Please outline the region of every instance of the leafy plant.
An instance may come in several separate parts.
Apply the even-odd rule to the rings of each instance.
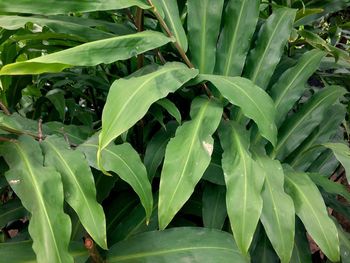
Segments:
[[[332,5],[334,13],[348,6],[349,2],[307,1],[277,1],[263,4],[259,0],[177,1],[152,0],[114,1],[51,1],[48,6],[38,0],[0,1],[1,105],[2,112],[0,116],[2,171],[0,186],[3,201],[1,218],[3,241],[0,245],[0,255],[8,261],[69,262],[91,260],[95,262],[170,262],[178,261],[205,262],[311,262],[307,236],[314,241],[331,262],[348,261],[348,241],[346,233],[331,217],[327,205],[349,217],[348,209],[335,198],[338,194],[349,200],[349,196],[344,187],[328,179],[342,164],[349,176],[349,150],[343,139],[347,89],[326,80],[321,65],[336,58],[334,65],[347,65],[350,55],[308,28],[308,24],[325,17],[323,6]],[[13,237],[9,233],[14,229],[19,233]],[[85,249],[78,241],[84,238]]]

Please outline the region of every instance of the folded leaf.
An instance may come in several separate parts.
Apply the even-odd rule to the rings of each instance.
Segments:
[[[216,230],[201,228],[180,227],[182,228],[175,228],[163,231],[157,231],[141,234],[116,244],[109,251],[107,255],[107,261],[111,263],[123,262],[128,263],[140,262],[138,263],[155,262],[169,263],[178,262],[198,262],[209,263],[216,262],[227,263],[231,262],[240,263],[245,263],[246,261],[238,251],[231,236],[227,233]]]
[[[267,93],[262,90],[257,86],[247,79],[239,77],[227,77],[216,75],[211,75],[201,74],[198,78],[199,81],[209,80],[219,90],[221,94],[233,104],[240,107],[244,115],[254,120],[258,127],[262,136],[269,140],[274,146],[276,142],[277,129],[274,123],[275,111],[274,103]]]
[[[249,149],[249,134],[245,129],[233,121],[223,123],[219,130],[220,142],[224,152],[222,158],[222,163],[227,191],[226,196],[226,202],[227,210],[231,225],[232,230],[237,246],[244,255],[247,255],[251,243],[260,217],[263,205],[261,196],[261,192],[263,185],[265,176],[265,172],[251,156]]]
[[[59,14],[67,14],[71,12],[88,12],[110,10],[121,9],[137,5],[141,8],[147,8],[151,7],[141,0],[120,0],[116,1],[112,0],[71,0],[67,1],[55,0],[49,0],[44,3],[40,0],[19,0],[14,2],[4,1],[0,1],[0,9],[3,13],[5,12],[18,13],[25,13],[40,14],[44,15]]]
[[[100,150],[104,149],[111,141],[120,135],[131,127],[146,114],[151,104],[162,98],[166,97],[170,92],[174,92],[178,89],[185,83],[197,75],[197,70],[187,68],[184,64],[175,62],[173,63],[168,63],[154,71],[145,75],[132,77],[128,79],[119,79],[112,84],[107,99],[103,112],[102,119],[102,130],[100,134],[99,145]]]
[[[38,262],[45,262],[49,259],[54,262],[59,262],[64,263],[73,262],[73,258],[68,252],[68,246],[70,237],[71,227],[70,218],[63,212],[63,187],[60,174],[56,172],[54,168],[50,167],[43,167],[43,158],[39,143],[30,137],[20,136],[19,141],[3,143],[0,148],[0,153],[5,159],[10,168],[5,174],[6,178],[18,197],[21,199],[23,205],[32,215],[29,225],[29,232],[33,240],[33,249],[36,254]]]
[[[96,200],[96,192],[94,179],[89,166],[83,154],[79,151],[71,150],[63,137],[54,136],[50,136],[41,143],[45,157],[45,166],[53,167],[61,174],[65,195],[65,199],[77,214],[81,223],[90,235],[100,247],[107,249],[106,230],[106,225],[104,212],[102,207]]]
[[[230,0],[227,4],[223,18],[223,26],[218,43],[217,54],[217,60],[215,69],[215,73],[227,76],[240,76],[242,72],[245,63],[246,57],[250,47],[253,34],[255,30],[259,15],[260,0]]]
[[[306,173],[286,172],[285,181],[286,192],[293,198],[296,213],[303,223],[309,234],[317,244],[325,255],[331,260],[335,262],[339,261],[340,257],[339,252],[339,241],[336,227],[334,223],[328,215],[327,210],[322,197],[319,191],[315,185],[311,180]]]
[[[159,228],[163,229],[168,225],[175,215],[189,198],[193,192],[196,185],[203,175],[210,162],[211,156],[213,149],[213,140],[212,135],[218,127],[222,113],[222,107],[219,103],[212,99],[207,99],[198,97],[192,102],[191,111],[191,120],[185,123],[177,129],[175,137],[170,140],[167,146],[166,150],[164,163],[161,175],[159,195]]]
[[[59,72],[66,68],[69,68],[75,66],[95,66],[102,63],[108,64],[120,60],[124,60],[150,50],[164,45],[172,40],[161,33],[153,31],[145,31],[138,33],[99,40],[87,43],[71,48],[22,62],[18,62],[6,65],[0,69],[0,75],[12,75],[35,74],[40,74],[46,72]]]
[[[213,73],[215,62],[217,41],[220,29],[220,25],[224,0],[218,0],[214,1],[208,0],[202,0],[199,5],[197,0],[188,0],[187,3],[188,13],[187,24],[189,37],[189,47],[191,54],[191,60],[197,69],[198,68],[200,73],[205,73],[209,74]]]

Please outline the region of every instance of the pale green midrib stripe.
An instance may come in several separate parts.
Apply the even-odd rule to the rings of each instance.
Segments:
[[[230,67],[232,58],[232,54],[235,46],[236,46],[236,38],[238,30],[239,27],[241,22],[241,17],[245,6],[245,2],[246,3],[248,2],[244,0],[241,6],[241,7],[238,18],[237,19],[237,23],[234,30],[233,35],[233,39],[232,37],[230,48],[229,46],[228,58],[226,61],[224,71],[224,76],[228,76],[229,74]]]
[[[51,223],[51,222],[46,209],[45,203],[41,194],[40,190],[37,185],[38,185],[37,181],[36,180],[30,164],[30,161],[26,158],[25,153],[20,146],[16,143],[15,144],[15,148],[16,146],[18,152],[25,164],[27,168],[33,184],[35,192],[36,192],[40,202],[43,209],[44,214],[47,220],[48,225],[51,233],[51,238],[55,247],[56,253],[58,257],[59,262],[64,263],[61,258],[55,236]]]
[[[182,248],[176,249],[162,250],[155,252],[151,252],[137,253],[130,255],[123,256],[119,256],[108,258],[108,261],[112,263],[115,262],[122,261],[139,258],[155,256],[167,254],[176,253],[194,250],[224,250],[224,251],[237,253],[238,252],[231,248],[218,247],[204,246],[200,247],[194,247]]]
[[[129,97],[125,102],[121,109],[120,109],[118,114],[114,118],[112,122],[107,128],[107,130],[103,133],[108,135],[111,129],[115,124],[123,113],[126,108],[128,105],[128,104],[141,89],[147,84],[153,80],[157,77],[163,74],[170,72],[174,70],[179,70],[179,68],[177,67],[173,67],[169,68],[164,68],[152,74],[152,76],[147,79],[137,88],[135,90]],[[104,143],[104,145],[100,145],[101,149],[103,149],[114,139],[109,139],[107,143]],[[104,135],[102,134],[103,130],[102,129],[101,135]],[[118,137],[120,134],[117,135],[117,136]]]
[[[136,181],[140,187],[141,190],[144,196],[143,197],[146,201],[147,199],[147,194],[145,193],[143,185],[139,180],[137,176],[129,165],[119,156],[113,152],[108,149],[103,149],[103,150],[109,153],[117,158],[124,164],[134,177],[136,180]],[[98,146],[97,145],[89,144],[83,144],[88,147],[93,147],[98,148]]]
[[[204,113],[205,113],[210,103],[210,101],[209,99],[206,103],[206,105],[201,109],[199,114],[198,117],[197,123],[196,123],[193,135],[189,149],[187,153],[186,160],[182,170],[180,174],[180,177],[178,182],[168,203],[168,208],[170,208],[174,198],[177,192],[179,186],[182,181],[184,176],[184,172],[186,171],[189,159],[192,152],[192,149],[194,145],[195,140],[197,137],[199,131],[200,125],[201,124],[204,117]],[[161,200],[160,197],[159,200]]]
[[[93,200],[89,201],[86,198],[85,193],[82,189],[80,185],[80,183],[75,176],[75,173],[73,172],[68,164],[64,158],[56,148],[53,144],[46,140],[45,142],[46,142],[57,155],[61,161],[61,162],[66,168],[71,176],[69,177],[73,178],[73,180],[78,188],[78,189],[82,196],[84,201],[82,201],[86,204],[85,206],[88,210],[90,215],[90,219],[92,218],[93,223],[95,227],[95,233],[99,233],[101,231],[97,231],[99,230],[98,224],[96,223],[94,214],[91,209],[90,205],[93,204]],[[84,227],[85,227],[89,228],[88,224],[87,226],[84,225]],[[89,233],[92,235],[94,235],[94,233]],[[78,213],[78,215],[80,219],[80,215]],[[82,218],[82,221],[84,221],[84,218]],[[68,200],[67,201],[70,199],[68,198],[67,197]]]
[[[268,43],[265,48],[262,56],[259,56],[260,59],[259,60],[258,66],[256,67],[252,77],[251,79],[255,84],[256,80],[256,79],[262,65],[263,60],[264,61],[267,51],[267,50],[271,49],[269,48],[272,41],[277,31],[277,29],[279,29],[279,26],[282,21],[284,17],[284,16],[281,15],[271,35],[271,37],[268,42]],[[280,30],[278,31],[279,33],[280,31]]]
[[[327,240],[327,236],[324,232],[324,229],[322,223],[320,222],[318,217],[313,207],[310,203],[308,199],[301,190],[300,190],[298,185],[293,182],[293,180],[292,180],[287,176],[285,177],[293,186],[294,184],[295,189],[299,192],[305,201],[309,208],[309,212],[311,209],[311,211],[314,216],[314,217],[318,223],[319,227],[320,225],[321,232],[327,244],[329,250],[332,246],[330,244],[328,238]],[[326,216],[328,216],[327,213]]]
[[[296,85],[293,85],[295,81],[296,81],[299,76],[300,73],[308,66],[313,62],[315,62],[312,60],[320,54],[318,53],[317,53],[311,57],[300,69],[301,70],[298,70],[296,74],[295,73],[292,80],[288,85],[282,92],[279,97],[277,97],[275,101],[275,105],[276,109],[280,106],[279,105],[284,97],[291,87],[293,87]],[[289,72],[292,73],[293,71]]]
[[[283,139],[277,143],[277,145],[275,149],[275,155],[277,155],[280,149],[288,139],[288,138],[297,128],[309,115],[310,114],[303,114],[301,118],[299,120],[295,125],[293,125],[292,129],[287,130],[289,131],[286,135],[282,137]],[[311,108],[308,112],[312,112],[321,104],[327,99],[337,93],[339,93],[339,90],[334,89],[332,93],[330,93],[325,97],[323,98],[312,107]]]

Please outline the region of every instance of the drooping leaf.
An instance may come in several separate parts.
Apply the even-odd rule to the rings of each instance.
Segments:
[[[350,151],[349,147],[345,144],[341,143],[326,143],[322,145],[325,146],[327,148],[332,150],[334,155],[343,166],[346,172],[346,176],[349,183],[350,181]]]
[[[307,171],[310,172],[317,173],[330,177],[339,165],[339,162],[335,157],[332,151],[328,149],[327,149],[322,152],[314,162],[308,167]]]
[[[165,22],[171,31],[174,36],[176,40],[185,52],[187,51],[188,47],[187,37],[185,32],[179,15],[179,11],[177,1],[161,0],[153,0],[152,2],[160,13],[164,15],[164,18]]]
[[[206,99],[198,97],[192,102],[191,111],[191,120],[179,127],[176,132],[175,137],[170,140],[166,149],[165,158],[161,176],[159,195],[159,225],[160,229],[164,229],[170,222],[175,215],[189,198],[193,192],[196,185],[202,176],[206,168],[208,167],[213,149],[213,140],[212,135],[215,131],[220,121],[222,113],[222,107],[219,103],[212,99]]]
[[[102,130],[100,134],[99,145],[100,150],[104,149],[111,141],[133,126],[136,122],[144,116],[152,103],[164,97],[169,93],[175,91],[188,81],[197,75],[197,70],[189,69],[182,63],[173,62],[165,65],[152,72],[142,76],[133,77],[128,79],[119,79],[112,84],[103,112],[102,119]]]
[[[284,72],[277,82],[273,86],[271,89],[271,96],[275,103],[276,111],[276,124],[280,125],[283,120],[286,116],[288,112],[292,107],[295,102],[301,97],[305,89],[305,85],[309,77],[315,72],[319,65],[321,60],[325,55],[325,53],[321,51],[317,50],[312,50],[307,52],[299,59],[297,64],[293,67]]]
[[[293,198],[296,213],[303,223],[307,231],[323,252],[329,259],[336,262],[340,260],[339,249],[339,241],[336,227],[334,223],[328,215],[326,207],[319,191],[315,185],[311,180],[306,173],[286,172],[285,175],[285,182],[286,192]]]
[[[172,40],[161,33],[153,31],[146,31],[138,33],[99,40],[87,43],[61,51],[22,62],[18,62],[6,65],[0,69],[0,75],[13,75],[34,74],[38,74],[46,72],[59,72],[66,68],[69,68],[75,66],[95,66],[102,63],[108,64],[120,60],[128,59],[129,58],[161,46],[171,41]]]
[[[158,101],[157,100],[157,104],[164,108],[171,116],[173,116],[178,123],[179,124],[181,124],[181,114],[179,110],[176,106],[171,100],[165,98]]]
[[[202,204],[203,202],[202,208],[203,226],[209,228],[215,228],[221,230],[224,224],[227,215],[225,198],[226,194],[226,190],[224,186],[211,184],[207,183],[205,187],[203,193]]]
[[[251,156],[249,149],[249,133],[235,122],[231,121],[223,124],[219,130],[220,142],[224,152],[222,158],[222,163],[227,191],[226,196],[226,203],[228,215],[231,223],[231,227],[237,246],[244,255],[247,255],[263,207],[262,199],[260,194],[263,186],[265,176],[265,172]]]
[[[28,0],[19,0],[12,3],[8,1],[0,1],[0,8],[1,12],[22,13],[40,14],[44,15],[63,14],[67,14],[73,12],[88,12],[110,10],[121,9],[133,6],[138,6],[146,9],[151,7],[141,0],[120,0],[116,1],[112,0],[97,0],[93,1],[87,0],[71,0],[63,2],[59,0],[50,0],[44,3],[40,0],[36,0],[32,1]]]
[[[36,263],[37,261],[35,257],[34,251],[32,249],[33,241],[22,241],[20,242],[16,242],[0,243],[0,258],[4,259],[6,262],[17,263]],[[71,242],[69,245],[69,252],[73,257],[75,263],[85,263],[89,256],[88,252],[81,242]],[[42,262],[47,262],[47,259]]]
[[[258,125],[261,135],[270,141],[274,146],[276,142],[277,129],[274,123],[275,110],[273,101],[265,92],[251,82],[250,80],[239,77],[227,77],[215,75],[206,75],[202,74],[197,78],[201,81],[207,80],[214,84],[223,96],[231,102],[231,103],[240,107],[244,115],[254,120],[254,122]]]
[[[252,252],[251,261],[253,263],[279,263],[280,261],[277,254],[275,252],[266,234],[263,229],[260,229],[260,230],[257,237],[257,242],[256,246]]]
[[[219,32],[224,0],[218,0],[214,1],[206,0],[202,0],[199,5],[197,0],[189,0],[187,2],[188,14],[187,23],[189,39],[189,49],[191,53],[191,62],[198,68],[200,73],[204,73],[209,74],[213,73],[216,57],[216,46]]]
[[[284,173],[281,165],[277,160],[273,160],[267,157],[262,156],[258,156],[257,161],[265,171],[265,180],[261,195],[263,200],[263,207],[260,219],[265,229],[266,233],[281,261],[282,262],[289,262],[291,257],[294,244],[295,213],[293,201],[284,191]]]
[[[311,97],[311,99],[298,110],[299,111],[286,120],[282,125],[279,131],[278,141],[274,151],[278,159],[282,160],[296,148],[313,130],[322,120],[324,115],[331,105],[335,103],[338,99],[346,93],[345,89],[339,86],[331,86],[320,91]]]
[[[5,173],[6,178],[14,191],[21,200],[23,205],[32,215],[29,226],[29,232],[33,240],[33,248],[36,254],[38,262],[47,262],[48,258],[55,262],[73,262],[73,258],[68,252],[68,245],[70,237],[71,226],[69,218],[63,211],[63,187],[60,174],[56,172],[54,168],[50,167],[43,167],[43,158],[41,150],[38,143],[32,138],[25,136],[21,136],[17,142],[8,142],[2,145],[0,150],[11,170]]]
[[[147,176],[147,172],[137,152],[132,147],[129,143],[125,143],[120,145],[111,145],[102,150],[102,162],[103,166],[106,170],[115,172],[119,177],[130,185],[138,195],[145,210],[147,219],[149,219],[152,213],[153,201],[151,186]],[[91,167],[99,169],[97,162],[96,156],[98,148],[98,135],[96,134],[89,139],[83,144],[79,146],[78,150],[82,151],[85,155]]]
[[[285,46],[289,38],[296,13],[296,10],[287,8],[279,8],[273,12],[273,14],[269,17],[260,30],[254,49],[250,51],[244,71],[244,76],[252,80],[257,85],[263,89],[266,89],[269,81],[282,55]]]
[[[101,205],[96,200],[96,192],[94,178],[89,166],[83,154],[79,151],[71,150],[65,141],[64,138],[56,136],[50,136],[43,141],[41,145],[45,156],[45,166],[54,167],[61,174],[65,195],[65,199],[77,214],[81,223],[90,235],[100,247],[107,249],[106,228],[105,216]]]
[[[0,205],[0,228],[1,228],[5,227],[8,223],[14,220],[16,220],[24,218],[28,213],[24,207],[22,205],[20,200],[16,199],[12,200],[10,200],[4,204]]]
[[[218,42],[217,55],[217,60],[215,70],[216,73],[226,76],[240,76],[242,72],[246,57],[250,47],[251,41],[258,20],[260,0],[230,0],[227,4],[223,18],[223,28]]]
[[[65,102],[64,93],[62,90],[58,89],[51,89],[46,95],[46,96],[54,106],[57,111],[58,112],[61,119],[63,122],[65,119],[65,112],[66,106]]]
[[[163,231],[157,231],[141,234],[116,244],[109,251],[107,255],[107,261],[111,263],[121,262],[126,263],[136,262],[143,263],[150,262],[159,263],[188,262],[201,262],[206,263],[219,262],[226,263],[230,262],[241,263],[246,262],[242,256],[238,251],[232,237],[227,233],[212,229],[198,228],[183,227],[179,228],[175,228]]]

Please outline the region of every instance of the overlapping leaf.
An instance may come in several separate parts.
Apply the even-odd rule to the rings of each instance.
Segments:
[[[226,196],[226,202],[228,215],[231,223],[231,227],[237,246],[244,255],[247,255],[263,207],[262,199],[260,194],[263,186],[265,176],[265,172],[251,156],[249,150],[249,135],[245,129],[234,122],[229,121],[220,126],[219,134],[222,147],[224,151],[222,158],[222,166],[224,173],[227,191]]]
[[[193,192],[196,185],[202,176],[206,168],[208,167],[213,149],[213,140],[212,135],[215,131],[220,121],[222,113],[222,107],[219,103],[212,99],[207,99],[198,97],[192,102],[191,111],[191,120],[180,126],[177,130],[174,138],[169,141],[166,150],[164,163],[161,176],[159,195],[159,225],[160,229],[164,229],[170,222],[175,215],[189,198]]]
[[[11,63],[1,68],[0,75],[13,75],[34,74],[38,74],[46,72],[59,72],[66,68],[77,66],[95,66],[102,63],[108,64],[119,60],[123,60],[135,56],[144,52],[161,46],[171,41],[172,40],[161,33],[153,31],[145,31],[143,32],[99,40],[87,43],[68,49],[43,56],[22,62]]]
[[[107,250],[106,227],[105,216],[101,205],[96,202],[96,192],[94,179],[89,166],[84,156],[81,152],[71,150],[65,141],[64,138],[56,136],[49,136],[42,144],[43,151],[45,154],[45,166],[55,167],[57,171],[61,174],[65,195],[65,199],[78,215],[80,221],[90,235],[98,245]]]
[[[21,136],[19,141],[6,143],[1,146],[1,154],[5,159],[10,169],[5,175],[12,188],[21,200],[23,205],[32,215],[29,226],[29,232],[33,240],[33,248],[36,254],[38,262],[45,262],[49,259],[54,262],[66,263],[73,262],[73,258],[68,252],[68,245],[70,237],[71,225],[69,218],[63,211],[63,187],[60,174],[56,172],[54,168],[50,167],[43,167],[43,158],[41,150],[38,143],[33,139],[26,136]]]
[[[345,168],[347,180],[350,182],[350,151],[349,147],[345,144],[341,143],[326,143],[322,145],[332,150],[334,155],[343,166]]]

